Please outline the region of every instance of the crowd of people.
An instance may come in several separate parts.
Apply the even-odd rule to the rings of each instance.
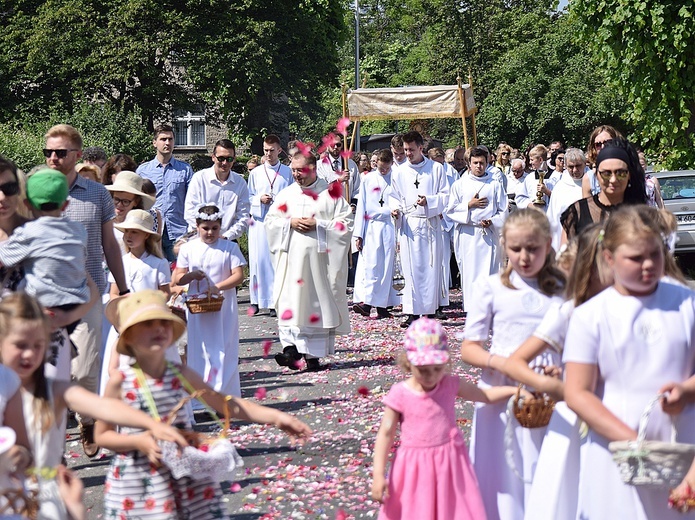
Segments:
[[[263,156],[251,158],[247,179],[235,171],[236,146],[226,138],[214,143],[211,167],[198,171],[174,156],[174,129],[159,125],[153,134],[154,159],[138,165],[124,153],[109,158],[99,149],[85,148],[76,128],[61,124],[48,129],[43,153],[47,161],[24,176],[9,159],[0,158],[0,422],[13,430],[16,439],[3,449],[11,471],[0,475],[0,490],[12,486],[37,491],[40,519],[84,518],[79,480],[61,464],[68,408],[76,413],[85,455],[94,457],[101,447],[114,451],[105,486],[105,515],[145,518],[225,518],[227,513],[215,478],[174,477],[163,453],[165,444],[189,445],[180,430],[191,430],[196,409],[276,426],[302,441],[312,434],[308,426],[292,416],[241,398],[237,289],[244,281],[247,262],[251,317],[263,313],[277,319],[281,350],[273,356],[278,365],[292,370],[323,371],[321,359],[335,352],[336,336],[350,334],[349,293],[355,314],[390,320],[399,306],[404,318],[404,351],[399,363],[409,378],[391,387],[374,450],[372,497],[381,503],[380,519],[673,518],[695,506],[695,468],[674,490],[626,485],[611,458],[608,442],[636,439],[639,420],[646,405],[658,396],[662,410],[652,410],[648,439],[670,440],[670,416],[678,416],[680,442],[694,443],[695,300],[673,258],[674,217],[663,210],[658,181],[645,171],[644,156],[609,125],[593,130],[586,151],[556,141],[520,152],[507,144],[443,150],[415,131],[394,135],[389,148],[351,157],[339,130],[324,137],[322,146],[292,140],[285,153],[280,139],[271,133],[263,140]],[[449,340],[441,324],[452,288],[460,286],[466,320],[460,360],[482,370],[477,386],[450,375]],[[543,392],[558,402],[547,427],[525,428],[509,414],[508,399],[532,399],[531,391]],[[455,397],[476,402],[469,455],[454,415]],[[385,470],[399,429],[401,438],[390,471]],[[248,259],[237,242],[244,234],[248,239]],[[0,507],[11,500],[0,493]],[[188,393],[198,398],[184,405]]]

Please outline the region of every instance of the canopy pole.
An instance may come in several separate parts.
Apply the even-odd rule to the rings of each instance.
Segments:
[[[478,142],[477,141],[477,134],[475,116],[475,111],[473,111],[471,115],[472,123],[473,138],[474,146],[477,146]],[[472,75],[470,69],[469,70],[469,82],[471,90],[471,96],[473,96],[473,84]]]
[[[342,117],[344,118],[348,117],[347,98],[347,87],[346,83],[342,83]],[[349,176],[345,183],[344,195],[347,202],[350,203],[349,184]],[[347,150],[352,151],[352,142],[348,150],[347,133],[343,134],[343,151]],[[348,157],[343,156],[343,170],[349,174],[349,162]],[[354,134],[356,129],[356,125],[353,125],[353,130],[352,141],[354,141]]]
[[[461,78],[459,74],[457,77],[458,90],[458,94],[460,106],[462,127],[463,128],[464,142],[465,148],[468,149],[468,137],[466,119],[466,111],[464,95],[462,85]]]

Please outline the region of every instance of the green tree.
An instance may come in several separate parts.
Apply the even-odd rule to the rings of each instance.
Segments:
[[[95,102],[110,103],[127,113],[136,111],[151,130],[155,120],[169,120],[175,107],[187,108],[205,101],[211,108],[211,117],[233,126],[242,134],[269,127],[270,111],[264,109],[271,101],[288,99],[300,105],[318,96],[323,86],[339,72],[334,53],[345,37],[342,4],[323,0],[243,0],[239,3],[216,0],[115,0],[107,2],[91,0],[6,1],[0,14],[0,115],[7,121],[26,114],[45,116],[57,106],[71,114],[79,105]]]
[[[596,56],[597,67],[604,70],[611,86],[617,88],[629,108],[624,114],[634,126],[633,138],[650,152],[660,157],[663,165],[669,168],[691,168],[695,162],[695,27],[693,21],[695,7],[694,3],[669,0],[572,0],[570,9],[581,20],[586,43]]]
[[[625,122],[614,114],[624,114],[625,107],[617,93],[607,85],[604,71],[596,68],[589,54],[583,52],[584,44],[580,37],[581,24],[571,15],[563,14],[545,26],[542,36],[524,41],[500,57],[495,68],[492,82],[480,113],[478,129],[482,142],[490,144],[505,141],[515,146],[525,147],[537,143],[547,143],[559,138],[567,144],[584,148],[591,130],[600,124],[611,124],[625,130]]]

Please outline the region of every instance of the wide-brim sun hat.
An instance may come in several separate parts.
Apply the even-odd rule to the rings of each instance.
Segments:
[[[444,364],[449,361],[450,357],[448,349],[448,339],[443,327],[439,322],[433,319],[422,317],[411,324],[408,328],[405,334],[404,346],[406,350],[406,358],[413,366],[436,365]]]
[[[154,218],[148,211],[137,209],[135,209],[128,212],[123,222],[118,224],[114,224],[114,228],[124,232],[128,229],[133,229],[142,231],[149,234],[158,235],[157,230],[153,230],[154,224]]]
[[[137,324],[152,320],[164,320],[172,322],[173,328],[172,345],[182,336],[186,329],[185,322],[171,312],[166,303],[166,296],[160,290],[143,290],[111,300],[107,305],[105,311],[106,316],[120,335],[116,345],[117,353],[125,355],[132,355],[128,348],[124,338],[125,332],[131,327]]]
[[[139,196],[142,200],[143,209],[148,210],[154,205],[155,198],[149,195],[145,194],[142,190],[143,179],[136,173],[128,170],[123,170],[117,174],[113,183],[113,184],[105,186],[108,191],[113,192],[124,192]]]

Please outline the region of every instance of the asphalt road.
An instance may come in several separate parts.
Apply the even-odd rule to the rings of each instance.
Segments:
[[[292,447],[287,437],[272,427],[235,423],[232,438],[246,465],[239,472],[236,482],[226,482],[222,485],[231,519],[248,520],[261,518],[324,519],[376,518],[379,507],[369,497],[372,449],[382,410],[380,400],[391,385],[404,377],[393,361],[402,341],[401,316],[384,320],[366,319],[351,312],[352,335],[338,339],[336,354],[326,359],[330,369],[320,372],[296,372],[277,366],[271,356],[280,350],[277,339],[277,320],[269,317],[266,311],[254,317],[247,316],[248,294],[243,291],[239,293],[241,379],[243,396],[294,414],[310,425],[314,431],[312,439],[302,447]],[[68,431],[67,450],[68,465],[78,473],[85,485],[85,499],[90,519],[103,518],[103,483],[110,458],[102,453],[97,459],[89,460],[82,453],[78,431],[73,425]],[[448,310],[445,325],[451,340],[461,331],[464,319],[459,310]],[[467,434],[472,407],[462,402],[459,412],[459,422]],[[475,371],[455,366],[454,371],[467,378],[475,379]],[[273,341],[270,355],[264,358],[262,343],[267,340]],[[195,428],[206,432],[215,428],[215,423],[198,424]]]

